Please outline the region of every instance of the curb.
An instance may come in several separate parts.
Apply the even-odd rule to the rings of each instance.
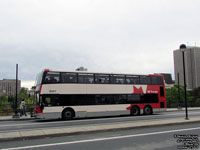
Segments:
[[[184,106],[183,108],[176,108],[168,109],[170,108],[166,109],[166,112],[170,112],[179,111],[185,111],[185,110]],[[193,111],[200,110],[200,106],[199,108],[197,107],[195,108],[188,108],[188,111]]]
[[[6,133],[1,133],[0,136],[0,141],[14,140],[18,139],[27,139],[50,136],[72,135],[79,134],[95,132],[109,131],[118,130],[122,130],[139,128],[146,127],[170,125],[180,124],[184,124],[195,123],[200,122],[200,117],[192,117],[194,118],[190,118],[190,120],[180,119],[158,120],[152,121],[135,122],[137,123],[132,122],[126,123],[120,123],[113,125],[114,124],[95,125],[73,127],[48,129],[29,130],[23,131],[17,131]]]

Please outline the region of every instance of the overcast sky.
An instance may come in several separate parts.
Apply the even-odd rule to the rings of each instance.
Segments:
[[[34,83],[29,81],[35,80],[37,73],[46,68],[57,70],[74,70],[78,67],[83,66],[89,69],[87,71],[104,72],[115,72],[141,74],[166,72],[164,73],[174,73],[173,58],[173,50],[177,49],[180,44],[184,43],[193,46],[200,46],[200,21],[199,17],[200,11],[199,7],[200,5],[200,0],[58,0],[0,0],[0,79],[7,78],[11,79],[15,78],[15,69],[17,62],[19,65],[19,78],[22,82],[24,86],[29,86]]]

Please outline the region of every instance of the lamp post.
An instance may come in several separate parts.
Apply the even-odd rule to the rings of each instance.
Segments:
[[[188,116],[187,101],[187,97],[186,82],[185,67],[185,60],[184,49],[186,49],[186,45],[185,44],[181,44],[183,45],[180,45],[180,49],[182,53],[183,67],[183,71],[184,85],[184,91],[185,105],[185,111],[186,115],[185,119],[188,120],[189,120]]]
[[[180,80],[179,76],[179,72],[177,73],[178,85],[178,98],[179,102],[178,107],[180,109],[182,109],[181,103],[180,92],[180,82],[179,78]]]
[[[16,96],[15,100],[14,113],[13,118],[18,118],[19,117],[17,109],[18,104],[17,106],[18,101],[17,103],[18,97],[18,64],[16,64],[16,94],[15,92]]]

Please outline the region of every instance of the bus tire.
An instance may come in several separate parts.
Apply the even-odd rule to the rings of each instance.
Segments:
[[[132,106],[131,110],[131,114],[132,116],[136,116],[140,115],[140,108],[139,107],[135,105],[136,106]]]
[[[74,118],[75,116],[75,111],[71,108],[65,108],[62,113],[62,119],[65,120],[70,120]]]
[[[144,110],[144,115],[151,115],[153,113],[152,108],[150,105],[148,105],[144,107],[143,112]]]

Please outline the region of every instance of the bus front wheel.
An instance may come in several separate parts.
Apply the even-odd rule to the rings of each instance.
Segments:
[[[69,108],[67,108],[63,110],[62,115],[62,119],[65,120],[70,120],[74,118],[75,117],[75,113],[73,109]]]
[[[140,115],[140,108],[137,106],[133,106],[131,109],[131,114],[132,116],[136,116]]]

